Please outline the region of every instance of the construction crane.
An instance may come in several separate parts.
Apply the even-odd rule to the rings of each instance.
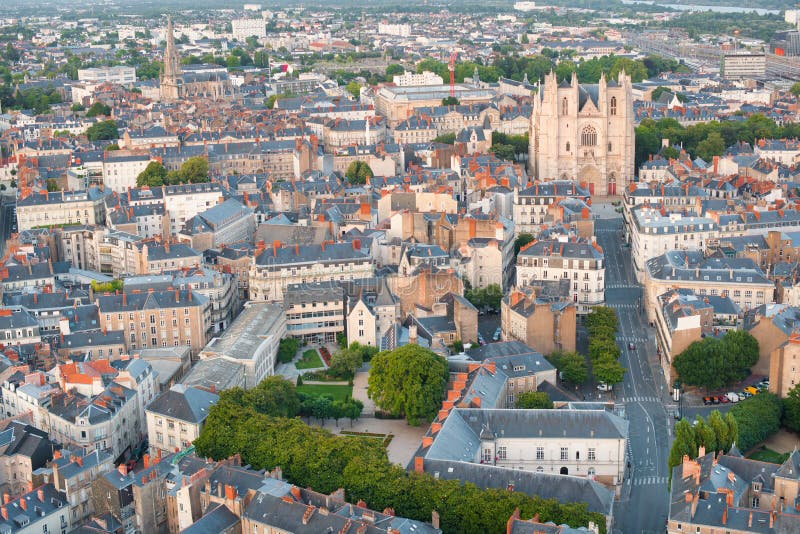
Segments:
[[[454,83],[455,77],[454,78],[455,63],[457,58],[457,54],[455,51],[451,53],[448,67],[450,79],[450,97],[455,99],[455,87]]]

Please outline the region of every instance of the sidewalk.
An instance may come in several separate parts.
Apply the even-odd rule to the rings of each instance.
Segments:
[[[333,420],[328,420],[322,427],[337,435],[343,430],[384,434],[392,434],[394,437],[387,448],[387,454],[390,461],[405,468],[410,462],[414,453],[421,444],[422,437],[427,430],[427,426],[413,427],[408,425],[405,420],[387,420],[370,417],[363,417],[352,424],[346,419],[341,419],[337,427]],[[319,426],[317,421],[313,420],[312,425]]]
[[[368,372],[357,372],[353,380],[353,385],[352,398],[361,401],[364,406],[362,413],[365,416],[373,416],[375,412],[375,404],[367,395],[368,380],[369,374]]]

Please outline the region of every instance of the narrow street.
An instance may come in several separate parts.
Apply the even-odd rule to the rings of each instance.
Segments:
[[[623,383],[615,387],[614,397],[618,408],[630,422],[628,455],[630,466],[620,499],[615,506],[614,532],[629,533],[659,533],[664,531],[667,514],[667,483],[668,479],[667,460],[671,438],[671,421],[666,406],[671,404],[669,387],[664,383],[663,374],[658,366],[654,336],[645,319],[640,302],[642,291],[635,278],[628,249],[623,246],[621,217],[610,219],[597,219],[596,224],[597,243],[604,249],[606,264],[606,304],[616,310],[619,321],[618,343],[622,351],[621,362],[627,369]],[[629,350],[628,343],[634,343],[635,349]]]

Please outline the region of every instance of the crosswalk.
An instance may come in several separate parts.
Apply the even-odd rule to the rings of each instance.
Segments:
[[[637,285],[618,283],[614,283],[608,284],[608,282],[605,286],[605,289],[639,289],[642,287],[638,285]]]
[[[634,336],[617,336],[616,340],[626,342],[632,342],[636,343],[637,342],[642,343],[647,342],[647,338]]]
[[[606,303],[606,306],[617,309],[639,309],[639,306],[635,304],[621,303]]]
[[[648,477],[643,477],[634,479],[632,486],[658,485],[663,485],[667,483],[669,477],[663,476],[650,476]]]
[[[630,397],[626,397],[618,399],[618,402],[629,402],[633,403],[638,402],[660,402],[659,398],[655,396],[632,396]]]

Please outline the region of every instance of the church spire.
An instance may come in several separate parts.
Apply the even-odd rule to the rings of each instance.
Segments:
[[[161,83],[161,88],[162,98],[167,99],[176,99],[179,97],[178,92],[178,79],[181,74],[180,61],[179,55],[175,46],[173,24],[172,26],[171,17],[167,16],[166,44],[163,61],[163,73]]]

